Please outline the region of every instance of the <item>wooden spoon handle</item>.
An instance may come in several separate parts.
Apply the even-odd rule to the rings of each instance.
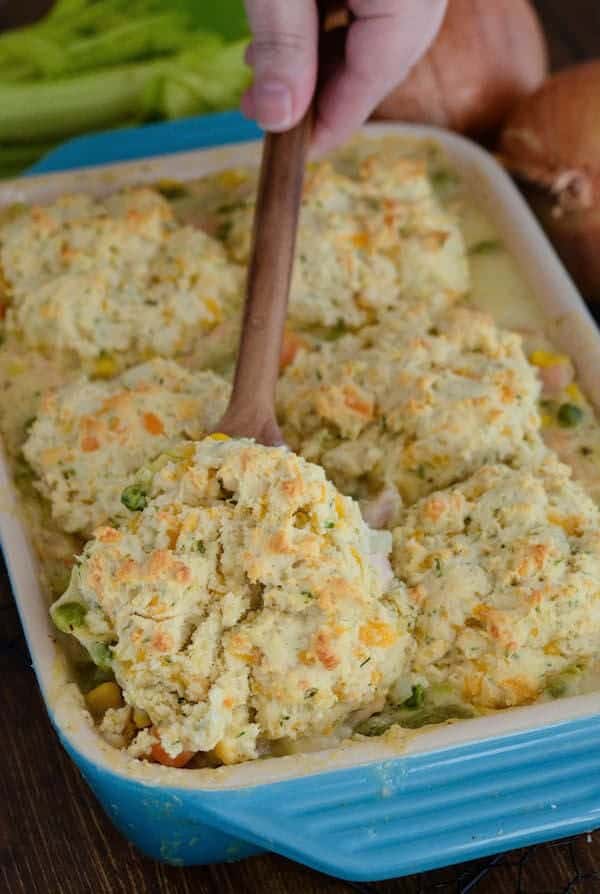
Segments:
[[[264,142],[248,274],[242,333],[240,343],[231,402],[220,428],[230,435],[253,437],[262,443],[283,443],[274,419],[273,407],[288,300],[305,166],[312,128],[312,107],[297,126],[283,133],[267,133]]]
[[[282,444],[283,440],[275,418],[274,404],[289,293],[305,167],[311,137],[315,97],[304,117],[294,128],[282,133],[267,133],[264,142],[247,281],[243,325],[231,400],[219,427],[220,431],[235,437],[250,437],[266,445]],[[320,56],[324,50],[323,34],[346,24],[339,16],[345,5],[338,0],[323,0],[319,3],[321,22]]]

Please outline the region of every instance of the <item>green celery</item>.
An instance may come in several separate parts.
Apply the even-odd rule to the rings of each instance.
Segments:
[[[127,118],[137,117],[143,107],[145,92],[152,81],[165,75],[169,62],[161,61],[105,69],[100,72],[52,81],[21,84],[0,84],[0,141],[23,142],[58,139],[88,130],[112,126]]]
[[[250,78],[243,61],[245,41],[223,47],[215,36],[198,34],[193,50],[188,49],[177,55],[137,64],[106,68],[93,73],[43,82],[0,84],[0,142],[20,143],[64,138],[83,131],[115,126],[127,119],[142,120],[159,117],[176,117],[234,106]]]

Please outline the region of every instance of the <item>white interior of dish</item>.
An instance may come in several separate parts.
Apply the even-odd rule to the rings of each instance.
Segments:
[[[403,753],[423,753],[600,713],[600,692],[507,711],[490,716],[429,729],[355,743],[322,752],[275,758],[214,770],[174,770],[133,760],[109,745],[98,735],[90,722],[77,686],[68,682],[67,664],[56,644],[38,579],[35,558],[21,520],[5,460],[0,456],[0,535],[18,606],[40,685],[54,722],[76,750],[113,773],[124,773],[143,782],[187,788],[230,788],[245,787],[373,761],[386,761]],[[600,389],[596,372],[600,367],[600,334],[576,289],[511,180],[491,156],[467,140],[433,128],[393,124],[366,126],[363,133],[368,136],[391,134],[437,140],[499,232],[522,271],[547,320],[546,331],[553,341],[574,359],[580,383],[600,411]],[[259,163],[260,144],[255,142],[169,155],[153,159],[8,181],[0,186],[0,206],[18,202],[49,202],[65,192],[82,191],[101,195],[133,183],[151,182],[164,178],[187,180],[226,168]]]

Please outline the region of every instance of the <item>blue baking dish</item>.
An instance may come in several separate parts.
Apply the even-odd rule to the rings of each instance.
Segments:
[[[376,880],[412,873],[594,828],[600,825],[600,694],[583,695],[412,733],[348,743],[330,751],[276,758],[214,770],[174,770],[133,760],[104,742],[94,730],[50,626],[32,551],[20,519],[5,462],[0,462],[0,485],[7,496],[0,508],[0,535],[16,599],[47,709],[63,744],[120,831],[150,857],[181,865],[233,860],[264,850],[275,851],[324,872],[352,880]],[[235,163],[256,162],[260,151],[255,127],[233,113],[77,139],[53,152],[25,177],[0,186],[0,202],[47,200],[67,190],[107,191],[127,182],[151,181],[161,176],[188,178]],[[495,161],[481,149],[462,138],[429,128],[383,124],[365,129],[437,139],[473,188],[524,272],[548,319],[551,337],[578,360],[578,376],[597,403],[600,393],[594,372],[600,363],[600,337],[585,306],[519,194]]]

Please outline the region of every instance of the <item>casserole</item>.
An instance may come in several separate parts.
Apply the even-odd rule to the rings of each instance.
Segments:
[[[5,497],[0,518],[2,540],[18,604],[40,684],[58,735],[119,828],[147,854],[176,863],[201,863],[241,857],[261,848],[273,849],[330,874],[369,881],[408,873],[594,827],[600,805],[597,779],[600,695],[585,695],[429,730],[411,739],[361,742],[320,753],[296,755],[214,770],[176,771],[136,762],[105,744],[84,719],[78,688],[68,680],[66,661],[54,644],[36,574],[35,562],[19,517],[5,465],[0,476]],[[578,361],[578,378],[594,398],[594,367],[600,360],[600,341],[585,307],[513,185],[488,155],[465,140],[432,129],[392,126],[366,127],[366,133],[389,133],[437,139],[497,228],[543,306],[551,339]],[[125,184],[176,176],[183,180],[225,167],[257,161],[257,144],[161,157],[152,161],[6,183],[0,192],[1,204],[27,200],[48,201],[69,189],[104,193]]]

